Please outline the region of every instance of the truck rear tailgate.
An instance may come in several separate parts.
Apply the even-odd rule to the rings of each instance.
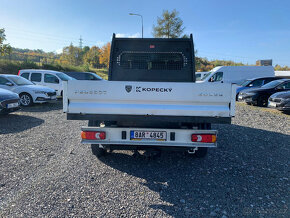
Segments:
[[[205,83],[149,82],[134,82],[112,81],[85,81],[71,80],[64,83],[64,91],[63,108],[64,112],[71,114],[128,115],[170,116],[188,116],[211,117],[230,117],[234,116],[235,108],[235,85],[223,83],[217,84]]]

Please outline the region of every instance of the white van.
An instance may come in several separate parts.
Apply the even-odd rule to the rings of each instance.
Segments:
[[[286,78],[290,78],[290,71],[275,71],[275,76],[278,77]]]
[[[218,66],[220,67],[216,67],[208,73],[205,77],[200,80],[202,81],[196,81],[199,82],[212,82],[231,83],[239,84],[242,82],[248,79],[260,77],[274,77],[274,68],[271,66]]]
[[[63,85],[62,81],[74,80],[74,79],[67,75],[61,72],[57,71],[48,70],[36,69],[26,69],[22,70],[19,70],[18,75],[27,79],[38,85],[41,85],[46,86],[55,90],[58,97],[61,97],[63,94]]]

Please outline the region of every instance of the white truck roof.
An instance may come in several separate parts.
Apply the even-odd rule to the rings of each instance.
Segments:
[[[42,72],[57,73],[63,73],[60,71],[51,70],[39,69],[22,69],[19,71],[24,72],[28,71],[31,72]]]
[[[289,77],[290,79],[290,71],[275,71],[275,76],[280,77],[287,77],[288,78]]]
[[[211,70],[206,78],[204,78],[202,82],[209,82],[209,79],[216,73],[221,72],[221,78],[220,82],[239,83],[245,80],[253,78],[264,77],[268,77],[273,76],[274,78],[274,68],[271,66],[219,66],[217,67],[216,67]]]

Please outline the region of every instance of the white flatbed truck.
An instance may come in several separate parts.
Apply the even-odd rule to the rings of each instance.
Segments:
[[[208,147],[217,147],[217,130],[211,130],[211,123],[220,123],[227,124],[231,123],[231,119],[235,114],[235,99],[236,89],[235,85],[224,83],[215,84],[209,83],[195,83],[194,50],[192,36],[188,39],[147,39],[117,38],[113,35],[111,50],[109,77],[109,81],[84,81],[72,80],[64,83],[64,90],[63,109],[69,120],[89,120],[89,125],[82,128],[82,143],[91,144],[93,153],[98,157],[103,155],[108,150],[145,150],[152,149],[156,150],[169,149],[184,151],[198,157],[205,157]]]

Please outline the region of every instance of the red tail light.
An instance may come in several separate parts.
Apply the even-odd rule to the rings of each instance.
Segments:
[[[18,77],[20,74],[20,69],[18,72]]]
[[[210,143],[215,143],[216,141],[216,135],[212,134],[192,134],[191,137],[191,141],[194,142]]]
[[[106,139],[106,134],[105,132],[97,131],[82,131],[81,134],[82,139],[93,140],[102,140]]]

